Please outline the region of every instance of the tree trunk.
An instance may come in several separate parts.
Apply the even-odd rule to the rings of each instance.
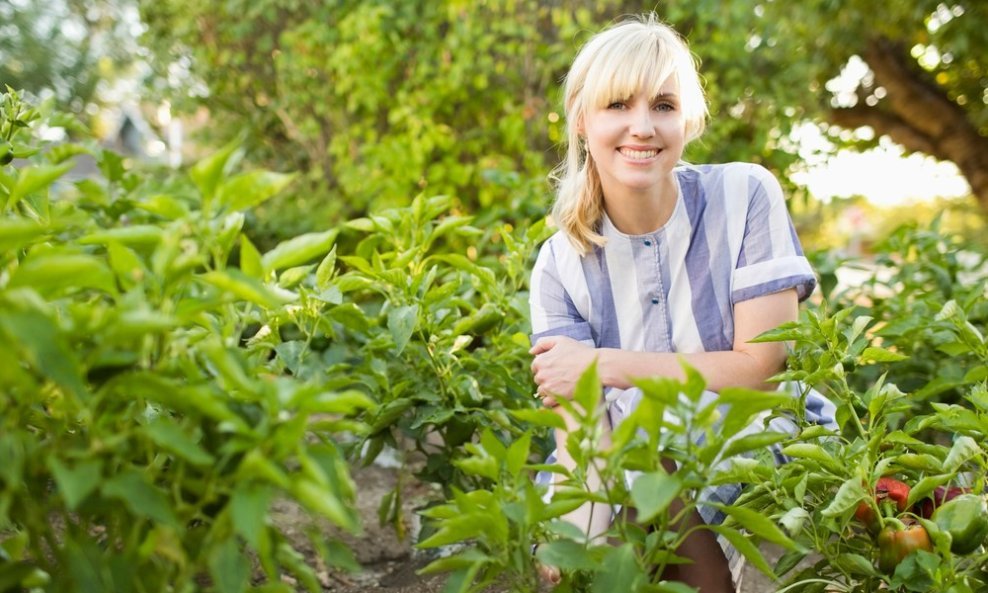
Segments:
[[[887,92],[887,96],[872,107],[860,103],[854,107],[832,109],[830,119],[835,124],[848,128],[870,126],[879,134],[886,135],[909,151],[923,152],[939,159],[953,162],[965,177],[984,214],[988,217],[988,137],[981,136],[962,108],[958,105],[920,69],[904,44],[884,38],[875,38],[868,43],[863,57],[873,72],[876,86],[881,85]]]

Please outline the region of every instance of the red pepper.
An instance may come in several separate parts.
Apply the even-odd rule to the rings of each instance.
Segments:
[[[970,492],[970,488],[952,487],[946,488],[941,486],[936,488],[931,496],[916,502],[913,506],[912,512],[921,517],[927,519],[931,518],[935,510],[945,503],[961,495]]]
[[[896,520],[895,524],[888,524],[880,532],[877,538],[879,551],[878,560],[879,568],[888,574],[894,573],[896,566],[910,554],[918,550],[932,551],[933,547],[928,533],[924,527],[918,524],[906,526]]]
[[[893,501],[898,512],[904,512],[907,508],[907,501],[910,489],[909,485],[893,478],[883,477],[878,479],[875,486],[875,499],[880,508],[883,501]],[[862,501],[858,506],[855,512],[855,517],[871,529],[877,527],[877,519],[872,505]]]

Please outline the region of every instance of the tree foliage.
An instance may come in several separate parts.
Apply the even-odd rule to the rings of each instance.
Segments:
[[[816,0],[796,6],[775,1],[643,3],[623,1],[548,3],[531,0],[372,2],[341,1],[318,3],[264,1],[212,3],[172,0],[140,3],[149,30],[145,40],[167,64],[182,57],[190,66],[190,83],[207,85],[208,93],[191,101],[208,107],[222,139],[246,127],[254,154],[267,165],[304,169],[316,190],[302,210],[363,211],[367,206],[404,202],[419,191],[454,194],[468,209],[491,208],[520,217],[544,211],[548,193],[544,175],[558,160],[557,146],[562,136],[558,87],[570,61],[587,37],[615,18],[652,9],[686,35],[703,64],[713,121],[705,138],[687,155],[696,160],[750,160],[785,173],[798,157],[788,134],[794,126],[810,120],[850,128],[868,125],[906,147],[957,163],[983,204],[988,203],[984,58],[984,5],[971,1],[948,5],[926,0],[888,7],[880,24],[869,18],[874,6],[861,0]],[[841,91],[832,82],[856,55],[871,69],[851,90]]]
[[[97,2],[82,0],[26,0],[0,3],[0,83],[25,91],[36,97],[53,97],[59,106],[81,114],[90,102],[99,101],[100,85],[111,81],[134,62],[138,50],[133,30],[139,23],[134,4],[126,0],[104,0]]]

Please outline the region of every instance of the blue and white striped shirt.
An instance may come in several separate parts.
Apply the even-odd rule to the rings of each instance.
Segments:
[[[564,335],[594,346],[636,351],[689,353],[732,350],[734,337],[733,307],[735,303],[795,287],[800,301],[809,297],[817,281],[798,241],[778,180],[762,166],[745,163],[719,165],[683,165],[674,170],[680,193],[669,221],[659,230],[643,235],[627,235],[617,230],[605,214],[599,230],[608,242],[582,258],[564,234],[559,231],[543,244],[531,277],[530,294],[532,342],[543,336]],[[633,394],[609,388],[607,401],[618,401],[617,419],[625,415],[634,404]],[[807,400],[808,418],[820,413],[830,402]]]

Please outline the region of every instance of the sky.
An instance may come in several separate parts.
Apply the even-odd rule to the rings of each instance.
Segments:
[[[881,138],[877,148],[862,152],[843,150],[829,158],[821,157],[819,150],[829,143],[822,132],[814,125],[810,124],[797,131],[794,138],[800,146],[800,152],[808,167],[791,175],[793,181],[806,187],[814,197],[823,201],[861,195],[877,206],[893,206],[928,200],[938,197],[958,198],[970,195],[970,187],[953,163],[945,162],[917,153],[905,155],[903,149],[886,138]]]

